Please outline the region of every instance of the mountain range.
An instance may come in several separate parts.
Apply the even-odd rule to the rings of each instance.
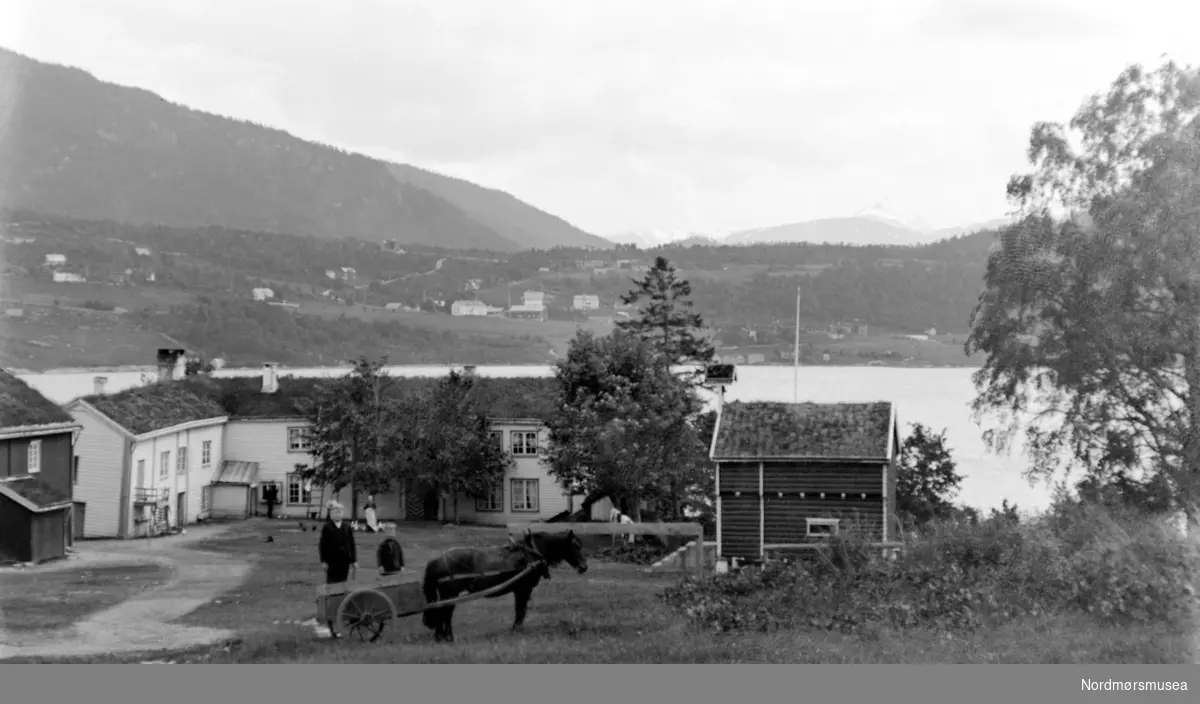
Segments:
[[[737,231],[718,236],[688,231],[632,231],[610,236],[609,239],[618,244],[633,244],[643,249],[667,245],[713,244],[738,245],[777,243],[843,244],[860,245],[895,245],[904,246],[925,244],[952,237],[1002,227],[1010,223],[1011,218],[1001,218],[957,227],[934,229],[919,218],[901,218],[879,209],[873,208],[848,217],[833,217]]]
[[[152,92],[105,82],[80,69],[43,63],[0,47],[0,205],[72,217],[182,227],[215,227],[316,236],[328,240],[345,238],[503,251],[560,246],[611,248],[613,244],[506,193],[404,164],[392,163],[297,138],[279,129],[195,110],[169,102]]]

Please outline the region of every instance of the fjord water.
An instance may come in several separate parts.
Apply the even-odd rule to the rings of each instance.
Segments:
[[[1043,508],[1049,501],[1049,491],[1044,485],[1030,486],[1021,475],[1027,463],[1018,450],[1005,457],[989,453],[982,439],[982,428],[973,421],[969,405],[975,394],[971,380],[972,368],[913,368],[816,366],[799,368],[799,400],[817,402],[851,402],[892,401],[896,406],[902,439],[913,421],[922,423],[937,431],[945,429],[948,445],[964,479],[958,499],[963,503],[985,509],[999,506],[1004,499],[1024,509]],[[106,376],[106,391],[110,393],[142,384],[156,373],[151,367],[138,371],[111,372],[87,370],[74,370],[20,375],[26,382],[59,404],[93,392],[93,378]],[[794,373],[792,366],[745,366],[737,368],[738,381],[726,389],[726,400],[793,401]],[[476,374],[493,377],[524,377],[549,376],[553,371],[547,366],[478,366]],[[350,367],[279,368],[279,376],[337,376],[347,374]],[[438,376],[447,373],[448,366],[389,366],[389,373],[401,376]],[[260,374],[259,369],[222,369],[213,376],[243,376]]]

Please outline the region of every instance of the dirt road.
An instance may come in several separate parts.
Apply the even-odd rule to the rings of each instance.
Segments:
[[[77,569],[85,566],[120,563],[157,563],[171,568],[175,575],[167,583],[100,612],[66,629],[19,635],[0,630],[0,659],[43,656],[66,657],[111,653],[182,649],[221,641],[234,636],[230,631],[177,625],[169,623],[241,584],[252,566],[248,563],[189,548],[191,544],[212,538],[228,531],[230,525],[190,527],[187,534],[148,540],[110,541],[78,544],[74,558],[32,568],[40,572]]]

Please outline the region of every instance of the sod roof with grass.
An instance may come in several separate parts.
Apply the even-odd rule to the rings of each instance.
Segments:
[[[39,509],[44,509],[49,507],[66,505],[71,502],[71,497],[59,490],[32,476],[28,476],[4,482],[3,489],[25,500]]]
[[[186,423],[223,417],[226,413],[222,406],[209,396],[196,393],[192,385],[178,382],[161,382],[129,389],[110,395],[90,395],[82,399],[109,418],[135,435],[147,433]]]
[[[715,460],[804,459],[872,459],[887,460],[888,442],[892,427],[892,404],[888,402],[835,404],[760,402],[733,402],[724,406],[718,421],[713,456]]]
[[[0,427],[5,428],[45,425],[72,422],[72,417],[59,406],[46,398],[19,378],[5,370],[0,370]]]
[[[209,399],[221,408],[219,415],[227,415],[231,418],[294,418],[304,416],[309,405],[321,391],[336,383],[337,379],[288,376],[279,376],[277,392],[263,394],[261,376],[233,377],[214,377],[198,375],[173,383],[191,393]],[[550,378],[505,378],[475,377],[472,394],[489,417],[499,419],[524,418],[548,420],[554,412],[554,380]],[[398,377],[392,380],[396,394],[417,394],[431,390],[440,378]]]

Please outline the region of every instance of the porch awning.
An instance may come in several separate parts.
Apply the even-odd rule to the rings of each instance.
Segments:
[[[218,476],[211,482],[215,485],[235,485],[250,486],[256,482],[259,468],[259,462],[227,460],[222,463],[222,468]]]
[[[37,513],[42,513],[64,508],[73,505],[70,497],[48,485],[35,477],[24,477],[19,479],[0,482],[0,494],[30,511]]]

